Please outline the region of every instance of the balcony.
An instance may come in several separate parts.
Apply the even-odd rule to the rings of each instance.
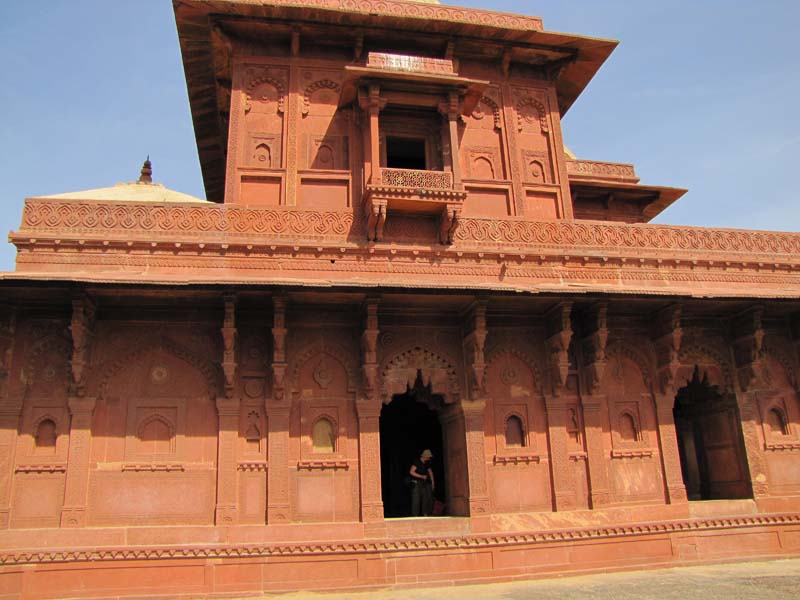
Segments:
[[[440,171],[391,168],[379,168],[379,181],[373,182],[367,185],[364,201],[367,215],[367,232],[369,241],[381,241],[386,218],[390,214],[415,215],[438,215],[440,219],[439,232],[440,243],[451,244],[466,193],[463,189],[456,189],[452,171]]]

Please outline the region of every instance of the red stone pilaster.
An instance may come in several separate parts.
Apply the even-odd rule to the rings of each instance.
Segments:
[[[741,424],[745,450],[754,499],[758,499],[769,495],[768,477],[764,452],[758,429],[761,420],[758,409],[758,391],[754,390],[746,392],[737,390],[736,397]]]
[[[669,387],[665,393],[656,394],[655,399],[657,418],[658,436],[665,486],[665,501],[670,504],[684,503],[688,501],[681,468],[679,450],[673,412],[675,397],[675,392]]]
[[[284,523],[290,521],[289,482],[289,420],[291,405],[290,392],[285,390],[285,375],[287,367],[286,356],[286,339],[288,332],[286,320],[287,297],[277,294],[273,299],[273,320],[272,335],[273,339],[272,388],[272,398],[266,402],[265,409],[268,421],[268,464],[267,523]]]
[[[71,415],[69,439],[69,447],[65,486],[65,494],[61,517],[61,527],[82,527],[86,525],[86,509],[88,497],[89,469],[89,462],[92,438],[91,425],[96,399],[92,397],[69,397],[68,404]]]
[[[360,477],[361,511],[361,522],[383,521],[383,510],[381,484],[380,444],[379,419],[382,406],[380,402],[370,401],[357,403],[359,431],[359,455]]]
[[[268,465],[267,522],[271,524],[289,522],[291,517],[289,495],[289,425],[290,407],[288,403],[272,404],[268,403],[266,409],[268,424]]]
[[[490,512],[487,477],[484,426],[486,404],[484,401],[472,400],[470,401],[462,401],[460,406],[463,413],[466,441],[466,447],[469,488],[469,513],[471,517],[486,515]]]
[[[560,511],[574,509],[576,505],[575,485],[572,468],[570,464],[568,448],[568,436],[566,424],[566,401],[560,397],[545,397],[545,403],[550,451],[550,464],[553,488],[554,509]]]
[[[11,495],[13,480],[14,460],[17,441],[17,434],[22,407],[22,401],[4,402],[0,405],[0,529],[9,527]]]
[[[611,499],[608,470],[608,454],[605,448],[603,423],[606,411],[606,397],[599,395],[582,397],[582,401],[587,445],[587,461],[589,473],[591,508],[599,508],[609,503]]]
[[[219,397],[216,401],[218,413],[218,450],[217,473],[217,500],[215,512],[215,524],[220,525],[232,525],[237,523],[238,517],[237,469],[236,444],[238,437],[240,410],[240,398]]]

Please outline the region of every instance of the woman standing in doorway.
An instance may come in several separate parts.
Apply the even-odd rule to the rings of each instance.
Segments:
[[[425,449],[421,454],[419,459],[413,463],[409,470],[409,474],[411,478],[411,507],[412,516],[431,516],[433,508],[433,492],[435,488],[435,483],[433,471],[431,467],[431,462],[433,455],[429,449]]]

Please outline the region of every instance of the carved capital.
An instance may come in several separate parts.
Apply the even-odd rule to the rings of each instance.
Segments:
[[[218,397],[216,400],[216,405],[219,417],[228,416],[233,416],[238,417],[240,410],[240,398],[233,398],[226,396],[224,397]]]
[[[379,84],[371,84],[367,87],[359,89],[358,96],[359,106],[370,114],[373,115],[377,115],[386,106],[387,102],[386,98],[381,97],[380,88]]]
[[[287,366],[286,361],[286,351],[285,344],[288,331],[286,325],[286,318],[287,298],[285,295],[277,294],[273,298],[273,325],[272,329],[273,345],[273,361],[272,370],[273,380],[272,384],[273,390],[273,397],[277,400],[282,400],[284,396],[285,375]]]
[[[482,298],[473,302],[466,316],[465,336],[463,342],[469,380],[469,390],[471,399],[481,398],[485,393],[485,372],[486,366],[484,349],[488,331],[486,319],[487,307],[487,300]]]
[[[607,363],[606,350],[609,332],[608,327],[608,305],[604,302],[600,302],[591,307],[583,316],[583,355],[585,367],[585,380],[590,393],[596,393],[599,389]]]
[[[94,411],[96,404],[96,398],[92,397],[84,397],[72,396],[68,398],[68,407],[72,417],[91,417]]]
[[[362,377],[365,397],[370,400],[374,400],[377,396],[378,387],[377,376],[378,372],[377,355],[377,341],[379,333],[378,312],[379,300],[375,297],[370,297],[365,301],[363,309],[363,328],[361,341],[362,357]]]
[[[224,310],[223,325],[221,329],[223,344],[223,350],[222,365],[225,381],[225,394],[228,398],[232,397],[234,392],[236,371],[237,365],[236,360],[237,340],[238,334],[236,324],[236,296],[233,294],[226,294],[224,298]]]
[[[80,294],[73,298],[71,323],[69,327],[73,345],[70,363],[72,376],[71,393],[82,397],[85,393],[85,370],[89,360],[91,342],[94,336],[94,328],[96,312],[96,307],[88,295]]]
[[[746,392],[769,387],[765,375],[765,354],[763,343],[765,334],[763,326],[763,306],[758,305],[749,308],[732,320],[731,327],[735,363],[741,389]]]
[[[662,394],[666,394],[673,388],[680,364],[679,355],[683,334],[681,326],[682,304],[675,304],[665,308],[657,313],[654,317],[652,329],[652,336],[656,353],[658,385]]]
[[[546,346],[554,393],[558,396],[565,385],[570,368],[569,347],[573,333],[571,317],[573,302],[561,302],[546,315]]]

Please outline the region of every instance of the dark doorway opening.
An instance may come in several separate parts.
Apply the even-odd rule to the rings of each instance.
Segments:
[[[422,170],[426,170],[426,146],[425,139],[419,138],[396,137],[388,136],[386,139],[386,157],[387,167],[392,168]]]
[[[437,410],[443,403],[441,396],[432,395],[429,389],[422,385],[421,374],[418,372],[417,383],[404,394],[395,395],[390,403],[383,406],[380,417],[380,433],[382,496],[385,518],[411,517],[411,491],[406,478],[411,466],[425,449],[430,449],[433,454],[432,466],[436,485],[434,496],[443,501],[446,497],[442,430]]]
[[[705,373],[701,379],[699,369],[696,365],[691,380],[677,393],[673,411],[678,441],[682,473],[689,500],[734,499],[751,498],[752,494],[745,454],[739,412],[734,398],[724,396],[717,387],[710,384]]]

